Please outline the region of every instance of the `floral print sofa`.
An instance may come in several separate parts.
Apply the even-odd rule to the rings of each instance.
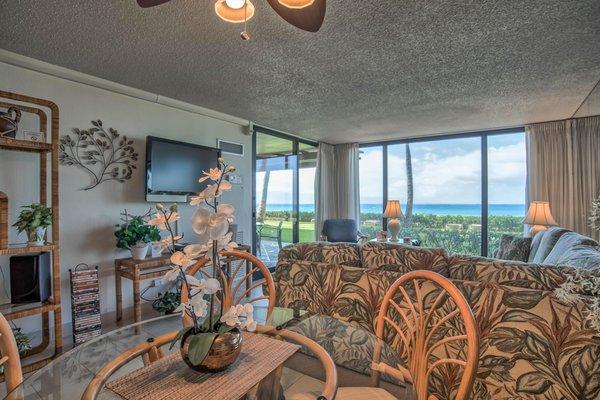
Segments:
[[[376,316],[387,288],[402,274],[417,269],[433,270],[450,279],[463,293],[473,309],[480,331],[480,360],[473,395],[473,399],[506,399],[587,400],[600,399],[600,332],[592,328],[586,317],[588,298],[570,305],[560,301],[553,292],[577,270],[571,268],[456,255],[449,255],[444,249],[426,248],[372,242],[364,245],[341,243],[314,243],[293,245],[282,249],[274,274],[278,306],[308,310],[314,313],[331,317],[319,322],[313,322],[296,327],[321,343],[339,364],[357,372],[368,373],[373,345],[361,334],[343,336],[356,338],[353,343],[337,343],[335,333],[338,329],[374,332]],[[447,373],[432,377],[430,390],[440,399],[453,399],[452,389],[456,384],[457,374]],[[398,342],[393,337],[387,341],[398,347]]]

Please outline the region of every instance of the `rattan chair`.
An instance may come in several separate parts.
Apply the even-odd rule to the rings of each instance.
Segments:
[[[420,270],[408,273],[399,278],[388,290],[383,300],[377,320],[376,334],[380,342],[375,346],[374,357],[372,364],[372,387],[347,387],[339,388],[336,400],[392,400],[396,398],[383,389],[378,387],[381,373],[386,374],[399,382],[411,384],[414,390],[416,400],[437,400],[436,396],[428,391],[431,374],[446,364],[454,365],[463,370],[460,380],[452,391],[454,400],[467,400],[471,393],[478,362],[478,331],[472,311],[463,295],[449,280],[434,272]],[[401,350],[400,354],[406,366],[391,366],[380,361],[383,344],[386,338],[393,345]],[[313,400],[318,397],[318,393],[301,393],[287,400]]]
[[[4,365],[4,377],[6,384],[6,389],[9,396],[6,397],[9,399],[18,399],[23,398],[19,393],[11,393],[22,383],[23,379],[20,358],[18,349],[13,332],[8,322],[0,312],[0,352],[1,356],[0,361],[0,365]]]

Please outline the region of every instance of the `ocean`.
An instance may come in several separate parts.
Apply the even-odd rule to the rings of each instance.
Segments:
[[[415,204],[412,211],[417,214],[450,215],[475,216],[481,215],[481,205],[477,204]],[[489,204],[489,214],[501,216],[525,216],[525,204]],[[361,204],[361,213],[382,213],[382,204]],[[291,204],[267,204],[267,211],[288,211],[292,209]],[[310,204],[299,204],[300,211],[310,212],[314,212],[314,205]],[[406,208],[406,205],[402,205],[403,212]]]

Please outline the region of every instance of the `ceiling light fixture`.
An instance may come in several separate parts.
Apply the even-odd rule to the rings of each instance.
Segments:
[[[243,23],[252,18],[254,14],[255,8],[250,0],[217,0],[215,4],[215,12],[222,20],[233,23]],[[238,6],[241,2],[241,5],[237,8],[233,8]]]
[[[278,0],[280,4],[288,8],[295,9],[301,9],[309,6],[313,4],[315,0]]]

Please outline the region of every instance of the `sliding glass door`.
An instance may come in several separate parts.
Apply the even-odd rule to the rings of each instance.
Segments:
[[[401,235],[421,241],[423,246],[442,247],[454,253],[477,255],[491,254],[497,248],[501,234],[521,234],[523,229],[521,221],[524,214],[526,169],[525,136],[523,130],[512,130],[387,142],[361,146],[360,169],[361,216],[361,231],[374,238],[377,230],[386,229],[386,221],[382,217],[382,210],[387,200],[399,200],[402,206]]]
[[[277,261],[279,250],[290,243],[315,240],[314,223],[315,214],[314,199],[314,182],[316,162],[316,144],[310,143],[265,129],[258,128],[254,136],[255,181],[254,188],[254,214],[255,252],[268,267],[274,267]]]

